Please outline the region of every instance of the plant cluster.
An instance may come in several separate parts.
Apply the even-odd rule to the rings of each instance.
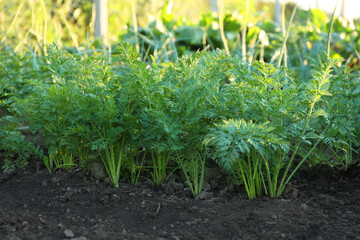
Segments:
[[[217,125],[209,135],[208,142],[214,146],[214,153],[218,163],[243,181],[250,199],[262,195],[264,191],[272,197],[280,196],[295,173],[306,160],[315,163],[325,162],[347,166],[353,153],[352,143],[357,140],[355,128],[359,123],[355,116],[359,116],[359,112],[352,112],[358,103],[358,97],[351,98],[355,101],[353,107],[345,106],[346,99],[337,96],[348,93],[350,89],[336,88],[341,74],[335,77],[332,72],[339,60],[335,59],[312,65],[311,79],[300,79],[293,76],[285,69],[276,69],[271,65],[257,62],[253,64],[254,69],[244,79],[244,71],[236,69],[234,77],[241,83],[238,94],[242,98],[241,102],[242,108],[237,119],[229,119]],[[338,108],[333,106],[334,101],[341,106],[343,112],[339,113]],[[358,83],[351,86],[352,90],[358,88]],[[325,153],[329,148],[334,155]],[[324,154],[321,157],[316,153]],[[326,155],[329,159],[324,159]]]
[[[41,58],[33,58],[29,55],[21,56],[17,55],[13,51],[4,49],[0,45],[0,62],[2,63],[0,66],[0,155],[4,162],[3,168],[12,169],[25,166],[29,157],[35,152],[39,153],[35,146],[25,138],[21,131],[26,129],[19,119],[14,103],[19,99],[26,97],[32,90],[31,84],[29,84],[32,79],[40,79],[47,74],[42,73],[43,67]]]
[[[117,188],[121,179],[125,179],[134,184],[142,177],[150,178],[155,186],[165,182],[174,171],[181,169],[194,196],[201,193],[207,162],[213,159],[235,179],[243,183],[250,199],[265,194],[271,197],[279,197],[299,167],[306,161],[313,165],[322,163],[345,167],[356,162],[354,149],[359,146],[359,79],[357,73],[353,73],[337,59],[329,60],[320,58],[312,62],[310,77],[305,78],[289,68],[279,68],[267,63],[255,61],[250,65],[238,57],[231,57],[224,51],[200,52],[181,59],[173,64],[158,64],[154,58],[152,64],[141,61],[134,45],[120,44],[110,60],[107,56],[96,54],[89,57],[72,55],[54,46],[48,48],[47,67],[52,76],[45,81],[32,80],[32,89],[28,96],[17,101],[16,107],[33,132],[46,137],[47,156],[43,160],[50,172],[61,167],[68,169],[75,166],[90,168],[94,161],[100,161],[104,164],[107,174]]]

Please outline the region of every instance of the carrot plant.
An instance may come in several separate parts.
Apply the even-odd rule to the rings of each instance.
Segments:
[[[44,82],[37,80],[32,80],[33,91],[26,99],[19,101],[19,108],[22,114],[29,123],[32,130],[37,133],[46,137],[46,144],[48,148],[49,154],[48,160],[52,162],[56,161],[57,165],[68,166],[72,165],[78,162],[85,165],[89,163],[89,155],[91,151],[91,143],[96,133],[96,128],[92,128],[92,122],[96,113],[103,109],[103,102],[102,98],[105,94],[106,67],[102,58],[80,59],[63,51],[58,50],[57,47],[49,48],[48,71],[53,75]]]
[[[319,146],[309,158],[312,165],[324,163],[343,168],[345,169],[356,161],[353,156],[357,153],[356,148],[358,145],[357,139],[359,135],[358,133],[359,125],[359,109],[357,106],[359,103],[359,88],[360,84],[357,72],[351,72],[351,69],[346,66],[342,66],[334,68],[335,75],[332,79],[331,85],[329,89],[331,96],[325,97],[322,103],[323,107],[326,109],[327,117],[331,123],[327,131],[323,140],[319,144]]]
[[[330,139],[339,144],[344,142],[340,137],[340,130],[336,141],[330,134],[334,134],[334,127],[341,130],[343,140],[346,132],[347,139],[351,139],[354,129],[350,127],[349,119],[334,112],[335,108],[328,103],[336,103],[346,107],[338,98],[333,97],[329,90],[332,83],[330,80],[333,76],[331,72],[339,61],[335,59],[322,63],[312,65],[311,79],[299,79],[293,76],[292,71],[278,69],[267,63],[254,62],[250,67],[233,58],[232,63],[234,67],[231,70],[233,81],[228,84],[233,85],[231,89],[234,102],[238,104],[238,116],[234,119],[227,119],[223,124],[215,124],[216,128],[212,129],[205,144],[210,144],[214,149],[214,157],[219,164],[243,180],[249,198],[260,196],[264,192],[272,197],[279,197],[283,192],[287,184],[299,168],[313,153],[317,148],[318,144],[324,141],[330,144]],[[294,164],[295,156],[301,156],[300,161]]]
[[[26,167],[28,159],[32,153],[36,153],[37,151],[35,145],[26,140],[24,135],[19,131],[19,122],[14,116],[6,116],[0,117],[0,155],[4,162],[3,169],[7,169],[12,170],[19,167]]]
[[[27,140],[23,134],[23,131],[29,129],[23,121],[23,120],[19,118],[16,106],[17,99],[24,99],[28,93],[32,91],[32,86],[28,84],[31,79],[37,77],[41,80],[47,74],[42,72],[43,68],[43,63],[42,59],[33,60],[31,56],[27,54],[22,56],[2,46],[2,43],[0,46],[0,128],[0,154],[4,162],[3,168],[14,169],[17,167],[24,167],[27,163],[28,158],[32,155],[36,156],[40,156],[40,151],[34,144]]]
[[[223,89],[226,84],[229,65],[228,60],[229,58],[225,52],[219,51],[211,52],[207,53],[204,51],[197,53],[190,57],[184,58],[168,69],[163,77],[168,86],[169,98],[173,101],[173,106],[169,112],[173,119],[179,122],[179,129],[181,129],[177,143],[178,149],[175,153],[176,161],[183,172],[194,196],[196,196],[201,192],[202,188],[207,157],[207,149],[201,145],[213,124],[220,122],[227,116],[232,114],[232,111],[228,111],[226,94],[223,94]]]
[[[123,108],[123,120],[131,139],[134,143],[134,150],[143,147],[150,157],[152,164],[152,171],[151,176],[155,185],[159,185],[166,180],[168,173],[168,164],[171,159],[173,148],[172,139],[176,138],[177,133],[176,122],[171,120],[166,113],[169,109],[169,103],[165,95],[164,87],[160,83],[162,71],[156,64],[148,65],[139,60],[140,55],[136,53],[134,47],[128,44],[120,44],[116,55],[113,60],[119,62],[119,66],[115,69],[116,75],[115,79],[121,88],[118,94],[119,107]],[[130,164],[131,179],[134,179],[134,165]]]
[[[268,123],[258,124],[251,122],[246,122],[242,120],[237,121],[232,119],[216,126],[212,131],[207,142],[209,142],[215,147],[216,151],[214,156],[219,165],[243,181],[248,197],[251,199],[262,195],[263,187],[265,187],[265,179],[267,175],[269,184],[272,184],[268,159],[272,155],[272,151],[279,149],[281,147],[285,148],[286,146],[282,140],[273,133],[274,129]]]

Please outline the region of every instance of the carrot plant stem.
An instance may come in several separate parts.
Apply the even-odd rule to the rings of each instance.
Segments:
[[[294,9],[291,16],[290,20],[285,36],[282,47],[281,49],[278,63],[278,67],[280,67],[281,66],[282,58],[283,57],[286,46],[287,39],[288,39],[292,23],[297,9],[297,5],[295,5]]]
[[[247,0],[246,3],[246,7],[245,20],[242,26],[242,53],[243,61],[245,61],[247,60],[246,53],[247,55],[246,44],[246,34],[248,22],[249,8],[249,0]]]
[[[337,0],[335,6],[334,10],[331,17],[330,22],[328,33],[327,40],[327,58],[330,59],[330,50],[331,40],[331,36],[334,20],[336,8],[337,8],[338,0]]]
[[[224,31],[224,27],[223,23],[224,19],[224,5],[222,1],[220,4],[219,2],[219,10],[218,14],[220,31],[221,38],[224,45],[225,50],[228,56],[231,56],[230,53],[226,37]]]

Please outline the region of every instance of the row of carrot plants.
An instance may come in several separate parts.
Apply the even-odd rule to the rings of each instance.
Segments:
[[[322,163],[345,168],[355,162],[356,149],[359,145],[360,116],[359,111],[359,77],[357,72],[352,72],[338,59],[328,60],[326,56],[308,60],[309,64],[303,66],[304,72],[300,73],[288,68],[279,68],[263,62],[244,63],[240,57],[231,57],[225,51],[199,52],[189,57],[184,57],[174,63],[143,62],[132,45],[120,44],[111,58],[96,53],[88,57],[72,55],[54,46],[49,47],[45,67],[37,72],[41,77],[32,76],[26,83],[27,91],[23,97],[14,98],[13,110],[35,135],[45,137],[46,154],[42,159],[50,172],[60,168],[70,169],[74,166],[88,168],[96,161],[101,161],[116,188],[123,178],[134,184],[143,176],[149,176],[154,185],[159,185],[167,181],[172,172],[181,169],[194,196],[201,193],[207,161],[214,161],[234,179],[243,183],[249,198],[265,195],[279,197],[300,166],[305,162],[311,165]]]

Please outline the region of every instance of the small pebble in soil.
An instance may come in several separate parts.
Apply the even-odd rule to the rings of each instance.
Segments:
[[[219,195],[222,196],[224,196],[226,194],[227,190],[227,188],[224,189],[219,191]]]
[[[59,197],[59,201],[63,203],[67,202],[67,200],[66,196],[62,195]]]
[[[47,223],[47,222],[43,217],[39,217],[39,221],[43,224],[46,225]]]
[[[235,186],[233,184],[229,184],[227,187],[227,190],[231,192],[235,190]]]
[[[302,209],[306,211],[309,207],[306,203],[303,203],[300,205],[301,209]]]
[[[210,183],[212,189],[214,189],[218,188],[218,182],[214,180],[211,180]]]
[[[290,199],[297,199],[299,195],[299,193],[298,189],[294,188],[295,189],[292,189],[290,197]]]
[[[102,180],[106,178],[106,174],[103,164],[99,163],[100,162],[95,162],[92,167],[91,170],[91,176],[93,177],[97,180]]]
[[[52,176],[51,182],[54,183],[59,183],[60,180],[58,180],[60,179],[54,176],[53,178]]]
[[[48,184],[46,179],[42,181],[42,186],[47,187]]]
[[[199,207],[193,206],[191,208],[190,207],[188,211],[191,212],[196,212],[200,209],[197,208]]]
[[[68,238],[73,238],[75,235],[72,230],[68,229],[65,229],[64,232],[65,237]]]
[[[214,193],[213,195],[213,192],[209,192],[203,191],[195,198],[198,199],[203,200],[207,200],[213,197]]]
[[[9,175],[14,173],[14,170],[8,169],[4,169],[3,172],[3,174],[7,175],[8,173]]]
[[[211,186],[208,182],[204,181],[203,184],[202,190],[203,189],[205,191],[210,191],[211,190]]]
[[[177,191],[181,191],[185,188],[183,183],[180,183],[173,181],[171,182],[170,183],[171,187]]]

